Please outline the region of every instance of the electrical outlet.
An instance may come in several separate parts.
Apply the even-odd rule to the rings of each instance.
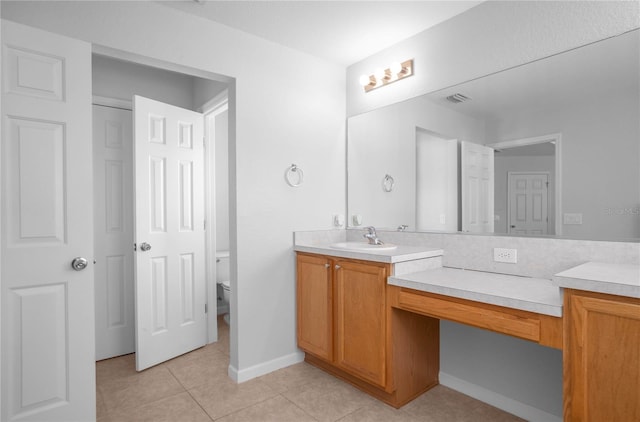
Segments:
[[[513,263],[517,263],[517,249],[494,248],[494,262]]]

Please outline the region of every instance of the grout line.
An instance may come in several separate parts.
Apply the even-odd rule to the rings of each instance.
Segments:
[[[299,406],[294,402],[282,394],[279,395],[291,403],[296,407],[302,411],[312,419],[316,421],[320,421],[310,414],[304,409]]]

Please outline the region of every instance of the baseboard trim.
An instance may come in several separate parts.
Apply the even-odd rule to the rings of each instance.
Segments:
[[[241,383],[272,372],[304,361],[305,353],[298,350],[297,352],[284,356],[256,365],[240,370],[239,370],[231,365],[228,368],[228,376],[237,383]]]
[[[439,376],[440,384],[474,398],[489,404],[531,422],[562,422],[562,418],[526,404],[515,400],[477,385],[468,382],[440,371]]]

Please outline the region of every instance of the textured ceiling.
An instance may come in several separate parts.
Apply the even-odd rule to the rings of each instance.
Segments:
[[[202,0],[198,1],[160,1],[163,5],[205,18],[255,35],[285,46],[299,50],[337,64],[347,66],[359,61],[381,50],[465,11],[482,1],[232,1]]]

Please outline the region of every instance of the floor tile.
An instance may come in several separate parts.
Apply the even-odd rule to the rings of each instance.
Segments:
[[[122,378],[138,374],[135,367],[135,353],[103,360],[96,362],[96,379],[97,383],[100,383],[117,378]]]
[[[191,389],[207,383],[213,379],[218,379],[222,377],[228,377],[228,357],[209,347],[208,351],[202,351],[195,355],[187,355],[177,358],[165,363],[165,365],[185,389]]]
[[[322,378],[333,378],[332,376],[313,366],[304,362],[302,362],[297,364],[287,367],[260,377],[264,381],[275,390],[281,393],[293,389],[297,389],[307,384],[318,381]]]
[[[216,422],[316,422],[316,420],[302,410],[284,397],[280,395],[249,407],[237,412],[216,420]]]
[[[503,421],[520,421],[521,419],[486,404],[456,391],[450,389],[439,384],[403,407],[402,410],[414,417],[418,418],[422,421],[429,422],[451,421],[452,422],[494,422],[496,416],[504,417]],[[485,407],[495,410],[490,412]],[[487,415],[482,415],[484,411]]]
[[[331,422],[336,421],[351,413],[363,407],[372,405],[376,400],[338,379],[332,377],[332,379],[328,379],[322,378],[315,382],[303,386],[297,389],[285,391],[283,395],[314,418],[322,422]]]
[[[339,422],[422,422],[418,419],[400,409],[396,409],[381,402],[376,401],[370,405],[365,406],[355,411],[340,419]]]
[[[226,376],[211,380],[207,383],[188,391],[196,401],[201,405],[211,418],[215,419],[238,411],[273,397],[279,394],[263,381],[258,379],[251,380],[243,383],[237,384]]]
[[[211,419],[206,413],[193,399],[188,393],[185,392],[131,409],[116,412],[109,415],[109,422],[211,422]]]
[[[131,408],[152,402],[170,396],[180,393],[185,391],[185,390],[167,368],[161,365],[130,376],[111,379],[98,384],[99,393],[103,397],[105,408],[108,413],[125,408]]]

